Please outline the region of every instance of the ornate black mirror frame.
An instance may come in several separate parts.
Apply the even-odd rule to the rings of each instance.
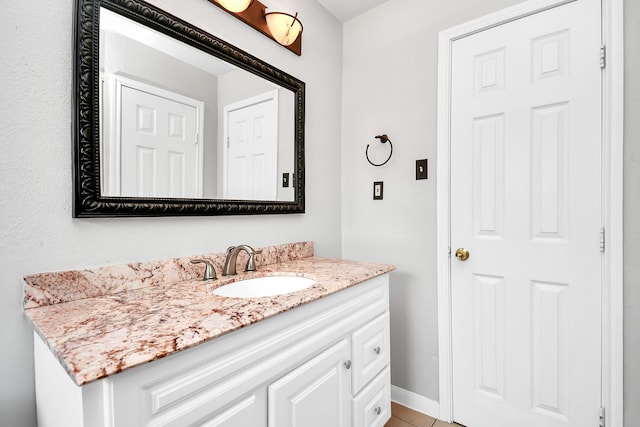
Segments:
[[[74,115],[74,157],[73,161],[74,187],[73,217],[84,217],[234,215],[303,213],[305,209],[304,130],[305,83],[212,35],[207,33],[168,13],[140,0],[76,0],[75,13]],[[99,120],[99,14],[101,6],[163,33],[290,90],[294,93],[295,196],[293,201],[246,201],[242,200],[109,197],[101,195]]]

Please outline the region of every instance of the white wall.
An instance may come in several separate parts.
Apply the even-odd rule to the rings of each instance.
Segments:
[[[204,0],[180,1],[155,1],[180,16],[307,82],[306,119],[307,213],[303,215],[224,217],[110,219],[72,219],[71,129],[72,41],[73,0],[15,2],[0,0],[0,86],[0,337],[0,426],[36,426],[31,329],[22,315],[21,277],[28,273],[88,267],[225,250],[229,244],[245,243],[263,245],[311,239],[319,255],[340,257],[340,174],[335,172],[340,165],[342,25],[315,2],[281,1],[290,10],[298,10],[305,25],[302,57],[298,57]]]

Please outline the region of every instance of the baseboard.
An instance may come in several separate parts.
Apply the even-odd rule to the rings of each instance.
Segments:
[[[439,418],[439,402],[435,401],[393,385],[391,385],[391,400],[401,405],[437,419]]]

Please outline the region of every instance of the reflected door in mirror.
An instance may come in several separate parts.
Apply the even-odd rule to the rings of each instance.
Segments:
[[[226,142],[224,153],[225,163],[224,197],[230,199],[275,200],[277,196],[278,175],[277,154],[278,146],[277,142],[278,118],[278,91],[273,91],[241,101],[224,107]]]
[[[141,90],[124,86],[121,92],[121,113],[118,118],[121,125],[120,139],[121,147],[120,177],[121,191],[119,195],[129,197],[179,197],[183,198],[202,197],[202,145],[199,141],[198,122],[198,112],[201,107],[195,101],[171,99]]]

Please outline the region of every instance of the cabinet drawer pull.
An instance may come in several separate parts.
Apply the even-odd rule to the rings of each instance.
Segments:
[[[350,369],[352,364],[351,360],[346,360],[348,361],[344,362],[344,365],[346,369]]]
[[[374,348],[374,352],[378,355],[381,353],[381,349],[380,346],[378,346]]]
[[[379,406],[377,407],[376,407],[374,411],[375,411],[376,415],[380,415],[382,411],[381,407]]]

